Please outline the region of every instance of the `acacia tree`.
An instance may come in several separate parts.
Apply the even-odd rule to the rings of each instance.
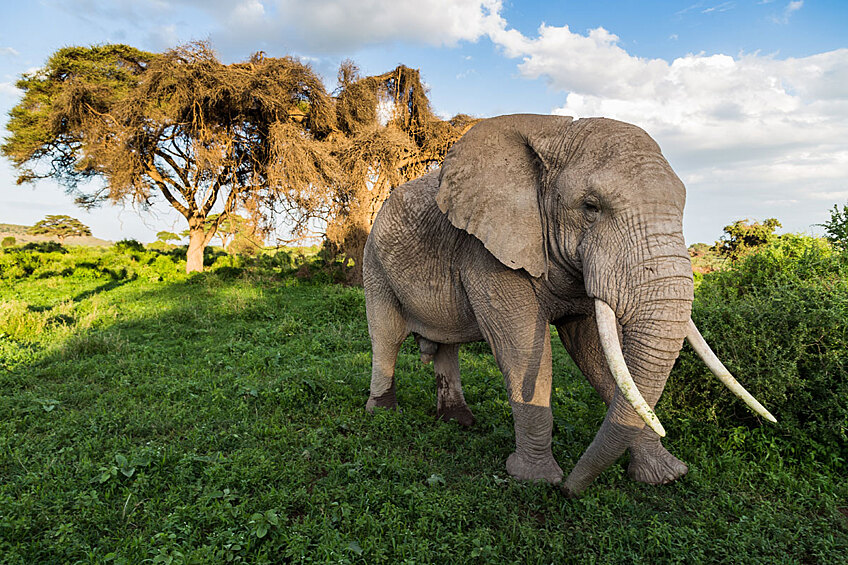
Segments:
[[[129,200],[146,208],[160,196],[187,220],[189,235],[186,271],[202,271],[203,251],[223,221],[237,210],[245,210],[259,219],[268,204],[296,186],[308,185],[326,192],[336,177],[335,163],[322,142],[334,129],[333,103],[312,69],[291,57],[268,58],[259,53],[246,62],[229,65],[220,63],[207,43],[191,43],[154,56],[122,45],[62,49],[52,56],[44,69],[19,81],[18,87],[25,91],[24,99],[13,111],[8,127],[12,134],[1,149],[21,171],[19,183],[46,176],[58,179],[78,195],[77,202],[84,206]],[[79,181],[95,176],[102,176],[106,185],[92,190]],[[206,221],[217,204],[223,209],[211,223]]]
[[[278,210],[284,210],[297,238],[307,236],[312,225],[319,222],[331,256],[340,255],[355,266],[349,272],[351,283],[360,281],[362,250],[377,211],[393,188],[438,166],[452,144],[476,121],[462,114],[446,122],[433,114],[418,71],[401,66],[387,73],[363,78],[354,64],[346,61],[339,70],[339,87],[335,97],[328,96],[321,81],[308,66],[290,57],[270,58],[258,53],[245,63],[222,65],[206,43],[193,43],[156,55],[121,45],[64,48],[54,54],[43,69],[17,82],[26,95],[12,111],[8,128],[11,134],[1,149],[20,170],[19,183],[43,177],[55,177],[78,196],[78,204],[91,207],[105,201],[129,201],[146,208],[160,197],[187,219],[189,240],[187,271],[202,270],[203,250],[230,216],[243,209],[257,232],[263,234]],[[80,181],[100,176],[106,183],[98,189]]]
[[[62,245],[66,237],[81,236],[91,236],[90,228],[77,219],[66,215],[47,215],[46,217],[27,229],[27,233],[31,235],[46,235],[56,237]]]

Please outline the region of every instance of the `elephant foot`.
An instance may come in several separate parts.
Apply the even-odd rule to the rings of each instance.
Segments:
[[[372,412],[375,407],[391,409],[395,410],[398,406],[396,395],[396,390],[393,382],[388,391],[378,396],[371,395],[366,404],[366,409],[369,413]]]
[[[627,473],[630,478],[637,481],[653,485],[668,484],[688,473],[688,466],[670,453],[658,441],[647,446],[642,445],[637,448],[631,449],[631,458]]]
[[[514,452],[508,458],[506,464],[507,471],[509,475],[516,479],[524,481],[536,481],[543,480],[552,484],[561,483],[563,476],[563,471],[550,453],[541,459],[528,460]]]
[[[454,404],[450,405],[437,407],[437,419],[447,422],[453,419],[463,427],[469,427],[473,425],[474,421],[473,415],[469,408],[464,404]]]

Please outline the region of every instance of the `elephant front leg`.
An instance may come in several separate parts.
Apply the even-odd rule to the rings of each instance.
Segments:
[[[629,448],[630,456],[630,461],[627,472],[628,476],[632,479],[641,482],[654,485],[667,484],[685,475],[688,471],[688,466],[669,452],[661,443],[660,438],[653,430],[646,426]]]
[[[506,462],[507,471],[512,477],[522,480],[542,480],[552,483],[560,483],[564,474],[552,454],[551,447],[553,418],[550,404],[552,375],[550,333],[548,322],[540,320],[533,330],[516,334],[518,343],[506,343],[504,339],[490,341],[497,361],[505,377],[514,423],[516,447]]]
[[[615,382],[604,359],[594,315],[557,322],[557,330],[563,344],[581,371],[603,399],[607,407],[611,404],[615,390]],[[634,435],[628,447],[630,459],[627,473],[630,478],[637,481],[656,485],[669,483],[685,475],[688,471],[688,466],[670,453],[662,444],[659,436],[647,426],[639,433]]]

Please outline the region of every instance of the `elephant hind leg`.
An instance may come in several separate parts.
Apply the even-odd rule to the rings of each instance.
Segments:
[[[402,343],[409,333],[397,299],[389,289],[376,283],[370,283],[365,290],[367,319],[372,348],[372,372],[369,397],[365,408],[370,412],[376,407],[397,409],[397,401],[394,375],[397,358]]]
[[[458,356],[459,344],[438,344],[435,354],[434,366],[437,389],[437,418],[444,421],[455,420],[461,425],[467,427],[472,425],[474,421],[473,416],[465,401],[460,379],[459,360]]]

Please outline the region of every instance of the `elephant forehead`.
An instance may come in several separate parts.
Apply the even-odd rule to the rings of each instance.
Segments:
[[[590,163],[582,166],[570,167],[563,171],[556,181],[561,195],[566,195],[568,202],[577,203],[591,193],[613,205],[635,205],[644,200],[667,203],[682,210],[685,203],[685,189],[684,185],[664,160],[649,159],[629,161],[624,158],[600,163]]]

